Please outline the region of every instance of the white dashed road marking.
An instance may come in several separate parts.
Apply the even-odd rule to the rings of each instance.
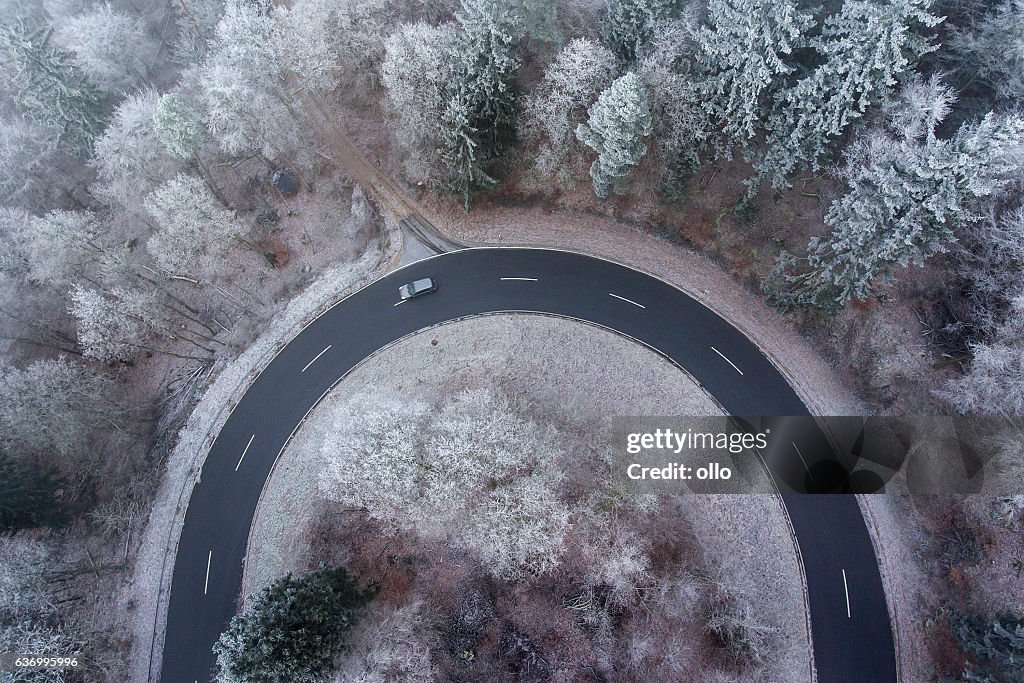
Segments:
[[[796,443],[792,441],[792,444],[805,468],[813,480],[814,478],[805,459]]]
[[[847,579],[845,569],[843,569],[842,573],[844,588],[844,592],[846,601],[847,615],[848,618],[851,618],[851,614],[850,601],[848,587]]]
[[[208,556],[208,560],[204,585],[204,595],[208,594],[208,588],[210,569],[212,562],[212,550],[210,550]]]
[[[613,293],[609,293],[609,296],[613,297],[617,299],[621,300],[638,307],[642,309],[646,309],[646,306],[643,305],[624,297],[618,295]]]
[[[406,302],[408,300],[404,299],[392,305],[395,306],[397,306],[402,304]]]
[[[714,346],[710,346],[711,350],[713,351],[723,359],[732,366],[741,376],[745,374],[727,357],[716,348]]]
[[[501,277],[500,280],[505,281],[526,281],[537,282],[538,280],[537,278],[521,277]]]
[[[324,349],[311,360],[304,366],[300,373],[304,373],[309,367],[328,351],[332,348],[332,345],[329,345]]]
[[[236,465],[235,470],[237,472],[246,454],[254,439],[254,433],[250,438],[239,459]]]

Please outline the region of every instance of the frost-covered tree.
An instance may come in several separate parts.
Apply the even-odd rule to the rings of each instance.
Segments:
[[[469,93],[464,89],[459,89],[451,98],[442,117],[442,153],[441,158],[447,170],[447,179],[444,185],[447,190],[461,197],[465,208],[468,212],[472,195],[475,191],[493,188],[497,181],[485,171],[484,166],[488,158],[487,151],[480,142],[480,130],[472,125],[475,108],[469,97]]]
[[[108,398],[108,382],[103,376],[92,373],[62,357],[55,360],[35,361],[22,369],[0,362],[0,440],[8,450],[18,450],[41,454],[56,453],[62,456],[81,454],[88,448],[90,432],[113,415],[113,408]],[[73,463],[62,462],[65,471],[74,470]]]
[[[57,138],[54,131],[41,127],[19,117],[0,118],[0,198],[5,204],[32,208],[44,203],[46,188],[51,182],[57,149]]]
[[[375,394],[364,394],[338,406],[334,426],[321,445],[325,466],[319,485],[329,497],[366,508],[372,517],[431,538],[444,538],[479,557],[493,574],[510,579],[542,574],[555,566],[568,522],[568,510],[558,497],[557,443],[552,433],[519,416],[506,398],[488,391],[463,393],[435,414],[424,403]]]
[[[217,25],[216,36],[201,71],[207,126],[223,151],[231,155],[259,154],[268,159],[295,152],[302,146],[303,136],[299,114],[294,105],[294,97],[284,77],[280,27],[268,3],[243,0],[227,0],[223,15]]]
[[[523,33],[523,18],[515,4],[499,0],[460,0],[460,10],[455,14],[464,34],[458,53],[460,66],[454,106],[468,109],[469,125],[477,141],[482,157],[486,159],[498,153],[507,142],[514,122],[516,107],[514,76],[520,65],[518,43]]]
[[[282,51],[292,70],[307,87],[325,93],[344,86],[362,91],[373,87],[378,69],[384,54],[385,38],[393,25],[395,19],[392,0],[297,0],[288,8],[278,8],[278,19],[282,27]]]
[[[636,60],[646,54],[662,25],[677,16],[680,3],[676,0],[606,0],[606,11],[602,26],[602,36],[605,43],[618,57],[628,63]]]
[[[406,173],[416,182],[436,181],[441,174],[441,154],[445,129],[442,123],[451,93],[451,87],[457,72],[456,55],[459,40],[457,29],[450,24],[435,27],[424,23],[404,24],[386,40],[381,72],[394,131],[399,143],[406,153]]]
[[[941,394],[956,408],[963,413],[1024,416],[1024,328],[1024,295],[1012,302],[1003,322],[992,331],[992,339],[972,344],[970,349],[971,357],[967,373],[963,377],[950,381]]]
[[[180,174],[151,192],[143,204],[159,228],[147,241],[146,248],[160,267],[171,273],[190,272],[200,276],[209,276],[219,270],[221,257],[246,231],[245,225],[231,212],[220,206],[203,182],[194,176]]]
[[[663,192],[678,198],[683,193],[685,181],[699,168],[701,151],[717,132],[707,109],[702,91],[702,78],[695,60],[695,19],[688,12],[682,19],[663,26],[655,39],[649,55],[641,60],[637,67],[637,73],[647,94],[652,118],[652,139],[659,163],[664,170]]]
[[[981,201],[997,196],[1019,178],[1024,164],[1024,117],[990,115],[977,124],[965,125],[948,141],[937,137],[936,128],[947,114],[954,95],[935,78],[927,83],[913,82],[904,90],[903,102],[891,119],[890,130],[874,129],[849,145],[841,175],[849,187],[848,192],[830,205],[825,218],[832,231],[824,237],[811,239],[806,266],[786,276],[789,291],[780,298],[783,304],[814,305],[831,308],[845,304],[850,299],[871,296],[878,280],[889,276],[894,267],[917,263],[948,248],[964,226],[983,219]]]
[[[206,131],[198,103],[190,101],[184,95],[177,93],[167,93],[160,96],[154,109],[152,122],[154,135],[161,141],[171,155],[183,159],[190,159],[198,168],[211,192],[225,207],[229,204],[201,153],[206,139]]]
[[[635,73],[630,72],[618,79],[600,95],[596,103],[589,108],[587,124],[580,124],[576,130],[577,137],[585,144],[597,152],[597,159],[593,162],[590,172],[597,197],[605,198],[612,192],[624,192],[623,181],[639,163],[648,150],[644,139],[652,132],[651,115],[642,83]]]
[[[363,608],[373,596],[373,592],[362,590],[343,568],[322,568],[297,578],[289,574],[275,581],[252,599],[241,614],[235,616],[214,647],[217,658],[219,683],[246,683],[254,681],[293,681],[297,683],[322,683],[331,672],[335,658],[345,650],[350,630],[358,623]]]
[[[562,49],[545,71],[543,79],[528,97],[523,100],[522,130],[525,140],[536,147],[533,167],[544,183],[554,181],[564,186],[571,185],[583,163],[583,148],[575,136],[576,126],[585,121],[587,109],[614,80],[617,67],[615,56],[610,50],[591,40],[580,38],[573,40]]]
[[[109,294],[77,286],[72,289],[70,296],[70,313],[77,320],[78,340],[85,356],[108,363],[117,361],[130,362],[146,351],[157,351],[149,342],[152,336],[168,333],[157,296],[153,293],[116,289]]]
[[[418,601],[398,608],[382,605],[372,607],[353,633],[351,650],[341,659],[340,668],[330,683],[386,683],[397,680],[407,683],[432,683],[436,678],[437,672],[431,661],[431,629],[424,604]]]
[[[90,149],[93,141],[103,128],[104,109],[99,90],[75,65],[71,54],[53,45],[51,40],[52,30],[47,27],[32,27],[23,20],[13,18],[0,22],[0,54],[3,58],[2,71],[15,101],[29,119],[38,125],[56,131],[61,142],[74,152],[84,156]]]
[[[558,10],[555,0],[518,0],[522,3],[519,11],[522,17],[523,25],[527,36],[535,40],[551,43],[561,44],[564,39],[558,25]]]
[[[101,257],[106,250],[101,241],[102,229],[95,215],[84,211],[73,212],[57,210],[32,220],[23,246],[25,258],[28,264],[30,280],[58,288],[66,287],[79,278]]]
[[[974,338],[988,337],[996,329],[1009,302],[1018,295],[1024,294],[1024,208],[1017,208],[996,216],[995,212],[987,213],[983,219],[969,226],[965,234],[958,242],[956,253],[958,264],[958,273],[965,283],[969,283],[968,292],[971,319],[967,321],[976,331]]]
[[[813,27],[813,16],[801,11],[794,0],[710,0],[707,10],[707,25],[698,34],[700,46],[699,59],[707,75],[704,85],[709,100],[708,106],[721,125],[724,137],[746,147],[760,129],[771,106],[771,100],[794,70],[793,51],[806,45],[808,31]]]
[[[114,111],[110,124],[96,142],[93,163],[97,170],[99,182],[96,188],[96,195],[130,210],[136,210],[141,204],[142,200],[156,185],[174,175],[180,166],[169,153],[158,135],[154,125],[154,118],[161,98],[155,91],[147,89],[126,97]]]
[[[1020,103],[1024,98],[1024,0],[1003,0],[976,25],[955,32],[948,48],[953,55],[955,67],[962,72],[965,80],[983,82],[1001,100],[1008,103]]]
[[[176,32],[173,48],[174,59],[182,64],[192,64],[201,62],[205,57],[215,37],[217,24],[224,10],[224,0],[179,0],[171,5],[174,12]]]
[[[990,616],[953,614],[951,620],[952,631],[962,650],[970,656],[963,680],[973,683],[998,683],[1018,681],[1024,678],[1024,617],[1007,611]]]
[[[143,21],[117,10],[107,1],[93,6],[84,12],[61,22],[54,34],[54,39],[57,44],[74,55],[75,64],[97,85],[106,90],[115,92],[146,81],[148,77],[147,59],[151,59],[156,53],[156,44],[149,36]]]
[[[768,150],[756,166],[760,177],[769,179],[775,187],[786,187],[790,173],[802,167],[817,168],[828,155],[836,141],[872,106],[884,101],[898,83],[906,79],[920,57],[935,48],[920,32],[939,23],[941,19],[928,11],[933,0],[845,0],[840,12],[826,19],[821,34],[811,42],[823,62],[792,87],[780,93],[774,115],[769,118]]]

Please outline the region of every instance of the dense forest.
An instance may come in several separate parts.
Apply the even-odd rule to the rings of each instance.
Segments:
[[[87,639],[116,654],[125,644],[74,614],[86,591],[79,583],[124,572],[169,448],[216,367],[238,355],[317,267],[287,267],[289,240],[319,254],[319,263],[357,259],[376,221],[330,149],[331,125],[372,116],[385,123],[386,140],[367,140],[409,191],[471,211],[497,201],[538,200],[557,207],[559,198],[584,188],[597,212],[653,187],[665,213],[685,214],[710,177],[729,189],[719,207],[739,229],[741,249],[713,254],[765,300],[818,340],[841,335],[843,315],[878,321],[897,308],[920,317],[920,339],[900,354],[924,356],[927,375],[899,379],[917,409],[1016,416],[1024,412],[1024,6],[1022,0],[445,0],[108,0],[5,0],[0,43],[0,514],[0,644],[71,652]],[[820,200],[820,221],[796,231],[767,226],[766,209],[793,194]],[[103,563],[65,549],[85,536],[105,549],[125,547],[121,563]],[[304,229],[288,221],[295,193],[339,210],[304,214]],[[96,679],[120,680],[122,655],[94,662]],[[332,232],[344,220],[360,224],[364,241],[341,245]],[[891,382],[861,387],[870,405],[886,409]],[[900,365],[899,353],[877,362]],[[670,224],[671,239],[689,240]]]

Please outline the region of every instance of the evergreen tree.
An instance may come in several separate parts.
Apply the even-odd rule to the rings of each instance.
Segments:
[[[814,24],[812,16],[800,11],[795,0],[712,0],[708,3],[707,24],[698,34],[700,61],[708,76],[704,84],[711,113],[721,122],[723,135],[745,147],[761,128],[772,98],[780,88],[785,78],[795,70],[792,60],[792,52],[806,44],[806,35]]]
[[[473,191],[492,189],[497,183],[483,168],[480,147],[478,140],[478,129],[471,124],[472,109],[466,93],[457,93],[452,98],[442,118],[443,161],[449,172],[447,187],[449,191],[462,197],[464,207],[468,212]]]
[[[961,128],[949,141],[936,137],[936,128],[948,112],[953,95],[934,78],[930,83],[911,83],[904,91],[903,104],[892,117],[889,130],[873,130],[849,145],[842,174],[850,190],[829,206],[825,222],[833,229],[825,237],[811,239],[806,267],[784,276],[788,290],[779,300],[784,305],[814,305],[830,309],[844,304],[851,298],[864,298],[873,293],[877,280],[888,276],[894,267],[917,263],[946,249],[963,226],[981,219],[979,200],[999,194],[1024,171],[1024,152],[1021,147],[1024,118],[987,116],[982,122]],[[782,270],[797,265],[790,257],[782,258]]]
[[[67,485],[63,478],[45,471],[28,461],[13,457],[0,447],[0,532],[9,532],[24,528],[51,527],[63,526],[70,519],[61,499],[61,492]]]
[[[1015,683],[1024,679],[1024,618],[1010,613],[1001,613],[990,618],[974,615],[970,616],[955,614],[951,620],[953,632],[961,647],[973,660],[964,673],[965,680],[974,683]]]
[[[646,54],[661,25],[677,16],[679,8],[676,0],[606,0],[606,12],[602,27],[602,36],[605,43],[618,57],[627,63],[631,63]]]
[[[359,613],[372,597],[372,591],[361,591],[343,568],[323,568],[295,578],[290,574],[277,580],[255,597],[242,613],[233,619],[214,647],[218,662],[218,680],[227,683],[275,683],[279,681],[290,681],[296,683],[322,683],[332,671],[334,658],[345,648],[348,634],[359,618]]]
[[[823,63],[780,95],[776,109],[778,113],[769,120],[768,148],[764,158],[756,165],[760,178],[769,178],[775,187],[785,187],[789,174],[801,167],[817,168],[830,152],[832,146],[869,107],[883,101],[891,90],[910,73],[920,56],[935,49],[919,30],[937,25],[942,20],[928,12],[933,0],[845,0],[841,12],[826,19],[820,36],[812,43]]]
[[[504,0],[461,0],[461,8],[456,17],[466,37],[460,51],[461,71],[458,89],[462,94],[455,106],[468,108],[470,123],[476,130],[483,157],[488,158],[500,152],[509,139],[515,117],[516,103],[513,79],[520,65],[518,47],[523,28],[522,16],[514,5]]]
[[[51,28],[30,28],[23,20],[13,19],[0,22],[0,53],[5,61],[2,68],[15,101],[34,123],[58,132],[62,143],[70,150],[83,156],[87,155],[95,138],[102,131],[104,115],[100,92],[74,64],[69,53],[54,46],[51,42]]]
[[[589,110],[587,123],[577,126],[576,135],[582,142],[597,152],[598,156],[591,166],[591,175],[597,197],[605,198],[613,191],[621,193],[623,181],[639,163],[648,150],[644,138],[652,133],[652,120],[643,86],[638,76],[631,72],[619,78],[603,93]]]
[[[522,16],[518,7],[503,0],[461,0],[460,9],[456,16],[463,31],[457,50],[459,61],[455,82],[450,86],[447,105],[442,118],[442,159],[448,171],[447,187],[462,196],[467,210],[472,192],[493,187],[496,181],[485,169],[489,161],[501,153],[510,141],[514,130],[515,107],[514,74],[519,67],[518,44],[522,34]]]

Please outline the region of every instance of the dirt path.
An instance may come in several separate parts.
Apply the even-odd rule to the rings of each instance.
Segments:
[[[333,160],[341,165],[355,182],[371,193],[383,211],[390,214],[402,228],[437,253],[463,248],[469,245],[449,237],[424,216],[417,202],[390,175],[385,173],[367,158],[341,126],[331,115],[319,95],[306,92],[303,96],[307,105],[306,110],[315,121],[336,156]]]

